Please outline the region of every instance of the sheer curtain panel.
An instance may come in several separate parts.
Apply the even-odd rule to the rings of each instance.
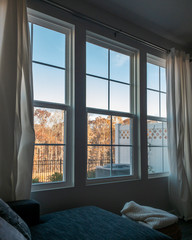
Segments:
[[[33,119],[33,107],[32,103],[33,97],[31,65],[30,42],[27,17],[27,12],[25,0],[0,0],[0,197],[6,201],[30,198],[32,172],[34,140]]]
[[[189,55],[187,55],[183,52],[172,49],[168,56],[167,63],[167,97],[168,131],[168,140],[169,152],[170,166],[169,189],[170,200],[173,207],[178,211],[178,215],[185,218],[187,220],[192,219],[192,104],[192,80],[191,76],[190,63]]]

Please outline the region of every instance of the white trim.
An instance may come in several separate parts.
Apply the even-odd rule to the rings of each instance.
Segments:
[[[138,78],[137,80],[138,74],[138,60],[139,50],[129,46],[121,43],[102,36],[89,31],[86,31],[86,41],[90,43],[95,44],[101,47],[127,55],[130,57],[130,84],[129,82],[130,90],[130,112],[125,112],[115,111],[107,109],[100,109],[96,108],[86,107],[87,114],[90,113],[100,114],[114,116],[119,116],[131,118],[133,121],[133,129],[134,133],[136,133],[138,122],[137,117],[138,119],[137,112],[137,102],[138,98],[137,94]],[[132,169],[132,175],[120,176],[122,175],[116,176],[110,176],[110,177],[87,179],[86,182],[87,185],[101,184],[105,183],[125,181],[138,179],[138,153],[136,153],[137,149],[138,141],[138,135],[139,134],[134,134],[132,141],[132,157],[131,162],[133,162]],[[106,78],[107,82],[112,80],[110,78]],[[110,101],[109,96],[107,101]],[[89,146],[88,141],[86,146]],[[114,146],[113,144],[108,147]]]
[[[56,189],[66,187],[74,187],[74,49],[75,29],[74,25],[65,22],[44,14],[30,9],[28,9],[28,18],[33,24],[37,24],[44,27],[51,29],[58,32],[64,33],[66,36],[66,70],[66,90],[67,94],[65,94],[66,98],[65,100],[66,104],[61,104],[45,102],[41,101],[34,101],[34,105],[37,107],[53,108],[58,109],[65,110],[65,122],[64,120],[65,135],[66,151],[64,151],[64,162],[63,171],[65,180],[61,182],[42,183],[34,184],[32,186],[32,192],[37,191]]]
[[[168,172],[164,172],[162,173],[154,173],[148,174],[148,179],[161,178],[165,177],[169,177],[170,173]]]
[[[108,38],[98,34],[94,33],[90,31],[86,31],[86,41],[87,41],[94,44],[98,45],[102,47],[104,47],[108,49],[110,47],[111,50],[118,51],[120,53],[125,54],[130,56],[134,55],[138,55],[136,54],[140,51],[138,49],[131,47],[127,45],[114,40]]]
[[[61,20],[57,19],[53,17],[37,11],[28,8],[27,10],[28,14],[28,20],[29,22],[33,22],[33,24],[41,25],[45,27],[53,30],[59,32],[63,33],[68,34],[71,32],[73,32],[75,28],[74,25]]]
[[[162,58],[149,54],[147,54],[147,63],[149,63],[157,66],[160,67],[166,68],[166,59]],[[159,172],[155,173],[148,173],[148,179],[163,177],[165,177],[169,176],[169,173],[167,172]],[[150,120],[159,121],[163,123],[163,122],[167,122],[167,118],[158,116],[155,116],[147,115],[147,121]],[[156,91],[160,94],[162,93],[159,88],[159,92],[158,90]],[[161,108],[161,102],[159,102],[159,108]],[[147,153],[148,151],[148,145],[147,147]],[[162,146],[163,147],[167,147],[163,145]],[[160,80],[159,78],[159,82],[160,84]],[[147,88],[146,88],[147,90],[149,89]],[[156,145],[152,146],[155,147],[155,146]],[[162,147],[160,146],[158,146],[158,147]],[[160,111],[160,109],[158,110]],[[158,113],[160,114],[160,112]],[[146,80],[147,82],[147,79]],[[163,159],[162,160],[163,162]]]
[[[120,182],[131,181],[138,180],[140,179],[133,175],[127,176],[123,176],[123,175],[121,176],[115,176],[111,177],[99,178],[91,179],[87,179],[86,184],[88,186],[102,184],[107,184],[116,182]]]
[[[147,62],[164,68],[166,67],[166,59],[155,56],[151,54],[147,54]]]

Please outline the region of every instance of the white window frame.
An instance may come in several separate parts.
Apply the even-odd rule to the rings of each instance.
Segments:
[[[65,81],[66,79],[65,96],[65,104],[62,104],[43,101],[34,101],[34,107],[42,107],[63,110],[65,111],[65,138],[66,142],[65,147],[63,173],[64,171],[64,181],[58,182],[38,183],[32,185],[32,191],[37,191],[67,187],[71,187],[74,186],[74,39],[75,29],[74,25],[67,23],[63,21],[41,13],[34,10],[28,9],[28,20],[33,23],[65,34],[66,38],[66,64],[65,68],[66,76]],[[33,44],[32,42],[31,49],[32,49]]]
[[[86,107],[87,117],[88,113],[99,114],[114,116],[118,116],[131,118],[133,121],[133,131],[134,133],[132,145],[133,151],[132,153],[133,157],[132,175],[128,176],[112,176],[101,178],[96,178],[88,179],[86,176],[86,185],[92,185],[102,183],[118,182],[137,179],[139,175],[138,170],[138,139],[139,141],[138,134],[138,114],[137,105],[138,97],[137,93],[138,71],[137,72],[138,60],[139,50],[122,43],[113,40],[92,32],[88,31],[86,33],[86,42],[98,45],[102,47],[116,51],[130,56],[130,61],[131,65],[130,72],[130,92],[131,94],[130,99],[130,103],[131,110],[130,108],[130,113],[120,111],[108,110],[101,109],[97,108]],[[108,102],[110,101],[110,97],[108,93]],[[114,144],[110,144],[109,147],[115,146]],[[88,141],[87,142],[86,148],[89,146]],[[91,76],[91,74],[86,74],[86,76]],[[110,77],[107,81],[111,81]],[[88,134],[86,138],[88,139]],[[99,146],[103,146],[102,144]],[[86,172],[87,174],[87,167]],[[88,157],[87,160],[88,162]]]
[[[158,67],[162,67],[166,69],[166,59],[155,56],[156,55],[147,54],[147,63],[152,63],[150,64],[157,65]],[[152,178],[165,177],[169,176],[169,172],[150,173],[148,171],[148,178]],[[163,122],[167,122],[167,118],[158,116],[155,116],[147,115],[147,120],[151,120]],[[159,112],[161,108],[161,101],[159,101]],[[146,83],[146,93],[148,89],[147,84]],[[158,93],[165,93],[165,92],[163,92],[159,90]],[[148,143],[147,145],[147,154],[148,152]],[[148,161],[148,153],[147,155],[147,163]],[[147,83],[147,78],[146,81]],[[163,146],[166,147],[168,146]],[[150,91],[150,88],[149,89]]]

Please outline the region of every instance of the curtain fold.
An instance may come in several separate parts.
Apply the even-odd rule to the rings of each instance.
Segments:
[[[172,205],[177,211],[178,215],[186,220],[192,219],[192,105],[192,84],[191,82],[192,78],[190,66],[190,61],[189,56],[183,52],[172,49],[167,59],[167,104],[168,138],[168,143],[170,166],[169,191],[170,201]]]
[[[26,4],[24,0],[1,0],[0,3],[0,197],[7,201],[30,198],[32,173],[34,140],[33,119],[33,97],[32,74],[32,65],[30,49],[30,39],[28,25]]]

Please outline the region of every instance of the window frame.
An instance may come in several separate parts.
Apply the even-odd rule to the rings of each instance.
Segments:
[[[139,166],[138,159],[138,143],[139,139],[138,134],[138,91],[137,87],[138,77],[138,69],[137,71],[138,64],[138,60],[139,50],[122,43],[103,36],[90,31],[86,31],[86,43],[88,42],[105,48],[109,50],[116,51],[122,54],[126,54],[126,55],[130,56],[130,82],[126,84],[130,86],[130,112],[119,111],[113,110],[109,110],[110,103],[110,94],[108,94],[108,105],[108,109],[104,109],[89,107],[86,106],[86,110],[87,120],[89,113],[94,114],[108,115],[112,118],[114,116],[126,117],[132,119],[133,123],[133,130],[134,134],[132,142],[132,155],[133,155],[132,159],[133,163],[132,170],[133,174],[128,176],[126,175],[112,176],[100,178],[87,178],[87,163],[86,166],[86,185],[91,185],[105,183],[115,182],[119,182],[138,179],[139,174],[138,170]],[[106,80],[123,84],[123,82],[114,80],[108,77],[107,78],[94,75],[85,72],[86,77],[91,76]],[[99,146],[105,146],[114,147],[117,145],[110,143],[112,144],[99,144]],[[91,144],[88,144],[88,130],[87,132],[86,149],[86,153],[88,153],[88,146]],[[109,86],[108,88],[108,93],[110,92]],[[88,155],[86,161],[88,164]],[[128,148],[131,145],[127,145]],[[86,92],[87,94],[87,87]],[[108,68],[109,71],[109,65]]]
[[[65,102],[64,104],[45,101],[33,100],[33,106],[36,107],[49,108],[59,110],[64,110],[64,130],[65,134],[64,136],[65,140],[63,146],[65,147],[63,167],[63,173],[64,177],[63,181],[59,182],[46,182],[42,183],[32,184],[32,192],[35,191],[54,189],[74,186],[74,47],[75,27],[71,24],[31,9],[28,9],[28,22],[39,25],[46,28],[65,34],[66,38],[65,53],[65,89]],[[56,68],[56,66],[49,64],[45,64],[38,62],[41,64],[47,66]],[[33,55],[33,40],[31,40],[31,52]],[[32,63],[38,63],[37,62],[32,59]]]
[[[165,72],[166,70],[166,59],[161,57],[158,57],[154,55],[147,53],[146,66],[147,68],[147,63],[149,63],[155,65],[159,67],[165,68]],[[147,91],[147,90],[151,90],[159,93],[159,115],[161,115],[161,93],[166,94],[167,96],[167,92],[161,91],[160,87],[161,83],[161,80],[159,80],[159,90],[155,90],[147,87],[147,75],[146,73],[146,94],[148,98]],[[165,177],[169,176],[169,172],[165,171],[163,172],[149,173],[147,168],[148,179],[149,177],[149,179],[161,177]],[[167,117],[163,117],[159,116],[148,115],[146,111],[146,115],[147,121],[150,120],[159,121],[163,123],[167,123]],[[156,145],[151,147],[162,147],[160,148],[168,147],[167,145]],[[148,141],[147,139],[147,164],[148,162]],[[161,160],[164,161],[164,159]],[[147,74],[147,69],[146,72]],[[147,107],[147,102],[146,105]],[[160,78],[160,75],[159,76]],[[147,128],[148,130],[148,127]]]

